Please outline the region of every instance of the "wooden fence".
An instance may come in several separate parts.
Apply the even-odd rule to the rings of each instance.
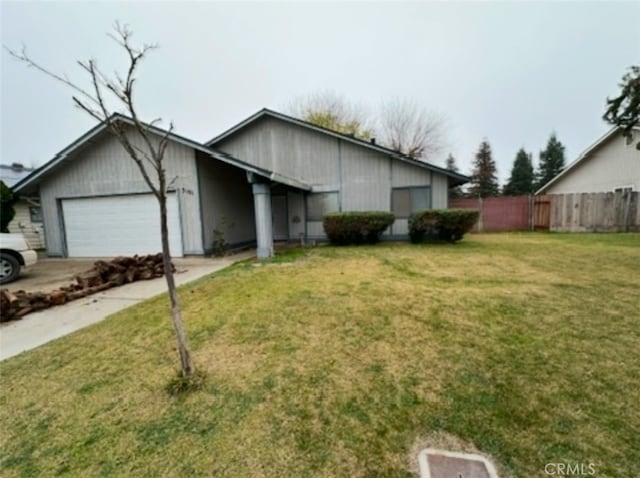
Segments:
[[[506,197],[476,198],[453,199],[449,203],[449,208],[465,208],[477,209],[481,212],[479,219],[472,232],[524,231],[532,230],[532,218],[533,198],[529,196]]]
[[[617,232],[640,231],[640,192],[621,191],[605,193],[577,193],[573,194],[483,198],[470,198],[450,200],[449,208],[471,208],[480,210],[480,217],[472,232],[520,231],[529,230],[547,230],[561,232]]]
[[[550,230],[560,232],[621,232],[640,231],[640,221],[639,192],[623,191],[603,193],[581,193],[557,195],[551,195],[550,222]]]
[[[534,196],[533,216],[532,221],[534,230],[543,231],[548,231],[550,227],[551,196],[547,195]]]

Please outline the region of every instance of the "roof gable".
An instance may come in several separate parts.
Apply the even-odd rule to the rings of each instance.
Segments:
[[[299,189],[310,190],[310,186],[302,182],[247,163],[227,154],[201,144],[195,141],[149,124],[143,123],[150,133],[159,136],[167,135],[170,140],[189,147],[201,152],[215,159],[242,169],[246,171]],[[88,143],[102,135],[108,133],[106,123],[100,123],[88,131],[55,155],[52,159],[15,184],[14,190],[23,190],[29,186],[34,184],[63,163]],[[120,114],[115,114],[109,119],[119,121],[131,125],[135,125],[132,119]]]
[[[405,162],[422,168],[441,173],[449,177],[456,185],[466,183],[471,179],[466,176],[434,165],[423,161],[419,161],[411,158],[398,151],[373,143],[356,138],[352,136],[336,132],[313,124],[278,112],[264,108],[231,128],[205,143],[206,146],[213,147],[220,143],[224,140],[244,130],[256,122],[265,117],[274,118],[283,122],[301,127],[343,140],[361,147],[387,155],[393,159]]]
[[[553,185],[571,173],[577,167],[587,161],[592,157],[593,153],[602,147],[623,128],[616,126],[611,129],[593,143],[579,155],[577,159],[576,159],[568,165],[557,175],[535,192],[535,195],[542,194]],[[640,132],[640,126],[633,126],[633,132]]]

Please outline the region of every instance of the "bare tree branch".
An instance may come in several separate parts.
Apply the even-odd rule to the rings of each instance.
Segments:
[[[369,140],[375,135],[374,131],[381,135],[380,143],[392,149],[399,151],[412,158],[425,160],[442,151],[444,144],[444,119],[408,100],[396,99],[383,103],[378,115],[378,121],[361,106],[350,102],[342,96],[330,91],[324,91],[294,100],[287,108],[292,115],[319,126],[341,133],[351,135],[360,139]]]
[[[444,139],[444,122],[443,118],[418,106],[414,101],[396,99],[383,103],[381,110],[381,132],[383,136],[382,141],[390,147],[401,152],[414,159],[428,159],[442,150]]]
[[[374,133],[369,116],[363,106],[352,103],[342,96],[332,91],[322,91],[294,100],[287,108],[290,114],[308,122],[327,129],[366,140],[370,139]]]
[[[97,103],[95,98],[85,90],[69,80],[66,75],[59,75],[52,72],[36,62],[28,56],[25,45],[24,45],[20,54],[5,45],[3,47],[11,56],[20,61],[48,76],[68,86],[93,103]]]
[[[194,373],[195,369],[187,346],[177,290],[173,276],[168,236],[167,203],[167,189],[173,185],[177,177],[172,178],[168,185],[163,161],[174,127],[172,122],[167,130],[161,131],[156,125],[160,123],[160,118],[156,118],[151,123],[146,124],[140,120],[135,105],[134,96],[137,68],[148,52],[155,49],[157,45],[144,44],[140,49],[131,44],[132,33],[128,26],[115,22],[114,33],[108,35],[126,52],[129,61],[126,76],[122,77],[117,71],[111,79],[98,66],[96,60],[78,61],[79,68],[90,77],[92,93],[72,81],[64,74],[59,75],[44,67],[29,57],[24,46],[20,54],[4,46],[11,56],[72,89],[77,94],[71,97],[75,105],[107,128],[119,142],[136,165],[149,189],[158,201],[160,212],[161,235],[163,262],[172,311],[172,321],[178,343],[182,376],[187,377]],[[132,124],[113,113],[106,104],[109,94],[125,107]],[[131,129],[142,141],[141,147],[128,135]],[[149,172],[154,173],[153,180]]]

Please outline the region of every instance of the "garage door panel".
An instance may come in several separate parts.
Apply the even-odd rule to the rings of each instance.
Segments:
[[[159,206],[155,197],[149,194],[114,196],[63,200],[62,205],[68,257],[108,257],[112,256],[156,253],[161,251],[160,224]],[[177,197],[174,193],[167,197],[169,240],[172,256],[181,257],[183,250]]]

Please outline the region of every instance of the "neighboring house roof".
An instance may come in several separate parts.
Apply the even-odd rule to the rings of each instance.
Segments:
[[[206,146],[213,146],[255,122],[264,117],[272,117],[280,120],[344,140],[375,151],[388,155],[394,159],[409,163],[422,168],[427,169],[441,173],[450,177],[454,185],[459,185],[470,181],[470,177],[434,165],[426,162],[413,159],[398,151],[367,141],[362,140],[349,135],[336,132],[290,116],[271,110],[264,108],[226,131],[205,143]]]
[[[542,194],[554,184],[562,178],[569,174],[579,165],[587,161],[592,153],[611,138],[613,136],[623,128],[615,126],[601,137],[580,154],[576,160],[575,160],[567,166],[557,175],[535,192],[535,195]],[[640,126],[634,126],[633,131],[640,131]]]
[[[277,182],[307,191],[311,191],[311,186],[301,181],[258,167],[237,159],[228,154],[216,150],[174,133],[169,133],[169,139],[202,152],[215,159]],[[107,132],[107,127],[106,123],[100,123],[58,153],[49,161],[15,184],[14,190],[23,190],[38,183],[46,174],[51,172],[68,159],[83,146],[100,135]],[[154,134],[161,136],[168,134],[166,130],[147,124],[143,123],[148,130]],[[111,118],[131,125],[135,124],[132,119],[120,114],[115,114]]]
[[[10,165],[4,164],[0,164],[0,178],[7,186],[11,187],[23,179],[30,174],[34,169],[25,167],[20,163],[13,163]]]

